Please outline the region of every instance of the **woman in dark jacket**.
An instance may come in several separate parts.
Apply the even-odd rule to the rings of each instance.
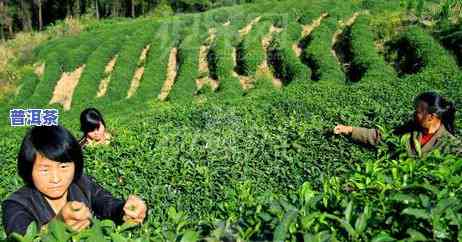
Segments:
[[[401,135],[410,134],[410,138],[407,147],[408,154],[412,156],[418,156],[418,146],[420,147],[421,155],[425,155],[435,149],[440,149],[452,153],[462,155],[462,149],[458,140],[454,137],[455,129],[455,116],[456,110],[454,104],[438,94],[434,92],[426,92],[419,95],[415,98],[415,111],[413,120],[394,130],[394,134]],[[352,139],[358,142],[375,146],[381,141],[381,133],[376,129],[371,129],[360,127],[356,127],[341,125],[337,125],[334,129],[334,134],[344,134],[351,135]]]
[[[84,165],[82,151],[77,141],[68,130],[60,126],[37,126],[30,129],[24,137],[18,156],[18,174],[24,181],[25,185],[7,198],[2,204],[3,218],[3,225],[7,234],[14,232],[24,235],[30,223],[35,222],[41,227],[49,223],[51,219],[56,218],[61,220],[75,230],[79,231],[90,226],[92,214],[101,219],[111,219],[119,223],[130,220],[136,223],[142,223],[146,215],[147,208],[143,200],[135,196],[129,196],[126,201],[114,197],[107,191],[100,186],[90,177],[83,173]]]

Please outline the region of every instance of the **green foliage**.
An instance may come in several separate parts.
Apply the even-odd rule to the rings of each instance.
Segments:
[[[174,100],[178,99],[189,100],[196,94],[196,80],[199,76],[198,66],[199,64],[199,53],[201,44],[204,42],[208,35],[207,34],[206,28],[204,28],[198,32],[192,33],[185,37],[179,47],[178,53],[179,65],[176,81],[174,86],[170,94],[171,99]]]
[[[62,65],[64,57],[56,52],[51,52],[47,57],[45,61],[45,69],[43,78],[38,83],[36,87],[33,95],[28,99],[27,104],[34,105],[37,107],[47,105],[50,100],[52,96],[53,91],[57,82],[60,78],[63,71],[62,69]]]
[[[274,36],[268,50],[269,54],[268,57],[271,64],[274,70],[275,76],[283,80],[285,86],[286,85],[295,80],[302,81],[309,81],[311,76],[311,72],[309,68],[304,65],[301,61],[296,55],[292,47],[293,44],[297,44],[301,31],[301,27],[298,23],[294,23],[288,25],[284,30]]]
[[[140,241],[140,238],[136,240],[132,240],[126,237],[127,231],[137,226],[129,223],[124,223],[124,224],[116,227],[112,220],[102,220],[92,219],[92,224],[90,228],[80,232],[75,231],[61,221],[56,219],[53,219],[43,228],[39,230],[35,222],[31,223],[28,228],[25,235],[14,233],[10,236],[14,241],[25,242],[42,241],[56,242],[73,241],[112,241],[117,242]]]
[[[370,27],[369,20],[369,16],[361,15],[357,19],[351,29],[351,44],[353,56],[352,64],[358,71],[362,72],[362,77],[361,82],[379,82],[385,79],[390,79],[397,78],[395,72],[391,66],[386,63],[383,56],[379,55],[378,51],[375,45],[376,36]]]
[[[270,25],[271,27],[271,22],[267,21],[262,22],[260,21],[257,25],[253,27],[251,31],[247,34],[237,48],[238,48],[238,52],[237,59],[237,64],[240,72],[245,75],[250,76],[254,76],[256,72],[258,67],[264,60],[266,56],[262,44],[262,39],[269,31]]]
[[[428,77],[434,77],[434,82],[433,84],[440,88],[450,84],[447,80],[454,73],[458,73],[458,67],[455,58],[445,49],[426,31],[420,27],[415,26],[411,26],[396,39],[391,41],[386,52],[391,53],[391,61],[395,63],[395,69],[402,74],[418,74],[411,77],[414,79],[428,79]]]
[[[333,56],[331,51],[332,47],[332,37],[336,30],[336,25],[335,20],[329,17],[323,23],[320,27],[313,31],[306,41],[308,41],[308,47],[303,50],[302,55],[303,61],[309,64],[313,74],[312,79],[315,80],[326,80],[332,82],[345,82],[345,75],[342,70],[340,65],[335,57]]]
[[[160,2],[153,10],[148,13],[148,15],[156,17],[166,17],[174,15],[174,12],[172,8],[167,2],[168,1],[160,1]]]
[[[445,23],[440,24],[438,29],[434,31],[433,35],[438,39],[445,48],[451,51],[458,61],[459,68],[462,66],[462,24],[452,24],[447,22],[443,22]]]
[[[143,49],[151,42],[155,33],[155,26],[146,25],[135,31],[137,32],[132,36],[136,36],[136,38],[132,38],[125,42],[119,52],[117,62],[112,73],[111,78],[111,84],[108,88],[106,98],[115,101],[120,100],[126,97],[131,84],[132,79],[138,65],[139,59]]]
[[[407,120],[413,110],[412,100],[420,92],[435,89],[460,105],[462,88],[460,70],[448,52],[421,27],[411,26],[397,36],[406,41],[423,65],[419,73],[399,77],[384,61],[374,42],[388,36],[373,21],[376,16],[360,16],[351,28],[352,63],[366,70],[362,79],[357,85],[345,85],[345,75],[332,53],[332,37],[339,21],[348,18],[360,7],[366,9],[367,2],[377,11],[388,3],[373,1],[325,1],[299,2],[290,0],[216,9],[200,15],[187,15],[114,26],[113,31],[93,31],[93,38],[103,41],[90,55],[88,46],[94,46],[88,36],[53,40],[35,50],[47,63],[44,79],[38,82],[30,72],[16,98],[24,99],[36,89],[26,104],[35,105],[46,104],[64,65],[74,66],[86,58],[86,67],[75,93],[73,110],[60,115],[60,123],[79,136],[79,114],[83,107],[91,104],[102,111],[114,138],[110,145],[85,149],[85,172],[118,197],[137,194],[147,201],[149,212],[144,225],[133,228],[129,225],[115,226],[112,222],[93,220],[92,228],[76,234],[58,223],[53,223],[41,233],[32,224],[27,235],[18,239],[60,241],[378,241],[456,241],[461,238],[461,158],[449,154],[435,153],[419,161],[406,156],[400,137],[391,136],[389,130]],[[276,35],[271,46],[282,62],[277,73],[293,81],[281,91],[260,87],[245,97],[237,98],[242,92],[239,82],[232,74],[233,69],[232,48],[239,48],[238,65],[246,75],[252,76],[265,56],[260,39],[267,34],[272,20],[284,30]],[[8,138],[0,139],[0,198],[5,198],[24,184],[16,174],[16,157],[25,128],[12,128],[5,124],[0,126],[0,134]],[[202,44],[209,27],[216,27],[218,32],[209,57],[211,75],[220,81],[220,94],[204,96],[204,102],[192,102],[197,72],[198,47]],[[348,138],[332,135],[332,128],[338,123],[369,127],[381,127],[385,141],[374,150],[352,144]],[[122,55],[114,91],[107,98],[94,99],[100,81],[104,76],[104,67],[115,54]],[[172,102],[154,102],[165,81],[170,49],[178,47],[179,70],[171,95]],[[149,44],[151,48],[144,66],[145,72],[136,95],[128,100],[121,99],[136,67],[141,49]],[[308,24],[322,12],[329,12],[329,17],[304,40],[300,40],[301,24]],[[263,17],[243,40],[239,38],[237,31],[257,16]],[[295,56],[291,45],[302,41],[303,51],[301,60]],[[62,56],[57,50],[71,45],[73,49]],[[0,106],[0,115],[7,117],[7,107]],[[309,82],[311,68],[314,77],[322,82]],[[261,78],[255,84],[271,81]],[[461,119],[458,113],[457,124],[461,125]],[[2,230],[0,240],[6,238]],[[229,20],[229,26],[222,26]],[[313,4],[313,10],[307,10]]]
[[[164,211],[169,224],[150,238],[159,241],[196,241],[200,239],[213,240],[255,240],[291,241],[301,237],[309,240],[368,241],[422,240],[457,240],[460,236],[461,226],[460,213],[462,206],[459,201],[462,195],[459,190],[461,185],[462,160],[452,155],[443,155],[436,151],[423,160],[415,160],[402,154],[398,160],[382,157],[358,163],[346,174],[325,179],[319,190],[309,182],[305,182],[292,191],[277,196],[268,192],[257,192],[254,183],[248,181],[238,182],[233,190],[227,190],[228,199],[237,199],[232,203],[225,203],[223,212],[228,213],[225,220],[211,221],[202,221],[200,226],[194,227],[191,219],[186,215],[185,210],[180,210],[170,207]],[[50,223],[45,230],[38,231],[35,224],[31,224],[25,236],[12,236],[18,241],[34,241],[39,238],[49,241],[131,241],[132,236],[140,236],[136,241],[143,240],[145,235],[136,235],[136,231],[126,231],[134,226],[127,224],[117,227],[110,221],[93,220],[92,227],[80,233],[73,232],[60,222],[55,220]],[[198,172],[205,174],[210,171],[202,167]]]
[[[414,47],[418,50],[418,54],[423,60],[425,65],[424,69],[432,69],[442,71],[452,71],[457,68],[454,58],[450,55],[448,53],[438,42],[434,40],[430,34],[423,29],[419,27],[412,27],[402,35],[403,37],[409,40]]]
[[[18,93],[15,97],[14,103],[17,105],[22,104],[20,103],[25,103],[30,96],[32,96],[38,83],[40,81],[36,74],[31,70],[29,70],[24,76],[22,80],[22,84],[18,87]]]
[[[156,34],[150,43],[151,47],[147,57],[147,61],[145,64],[145,71],[143,77],[140,82],[140,85],[135,98],[144,101],[156,99],[160,93],[166,77],[167,66],[168,66],[170,52],[172,48],[176,47],[178,42],[177,29],[172,22],[169,21],[159,25],[160,26],[157,30]]]
[[[110,34],[92,34],[92,38],[91,38],[87,41],[84,42],[77,48],[69,50],[69,56],[66,60],[63,66],[63,70],[66,72],[71,72],[75,70],[78,66],[86,63],[88,58],[95,50],[105,39],[99,38],[100,36],[102,37],[106,37],[115,34],[115,32],[111,32]]]
[[[107,64],[118,52],[122,46],[122,43],[131,36],[128,29],[120,29],[116,36],[113,32],[108,32],[108,34],[102,36],[101,40],[102,42],[88,58],[85,69],[81,76],[79,82],[74,91],[73,98],[73,107],[76,104],[84,104],[96,97],[99,88],[100,82],[105,76],[104,72]]]
[[[231,74],[235,67],[233,57],[232,49],[236,44],[238,38],[235,31],[230,27],[222,27],[217,30],[216,38],[210,49],[208,57],[209,63],[210,63],[209,68],[212,76],[219,81],[219,92],[228,97],[235,97],[243,95],[243,91],[240,85],[240,80]]]

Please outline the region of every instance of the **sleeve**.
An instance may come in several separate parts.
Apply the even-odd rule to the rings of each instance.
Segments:
[[[86,182],[89,188],[91,195],[91,209],[98,218],[103,219],[110,219],[117,223],[121,223],[123,215],[123,209],[125,202],[124,200],[113,197],[111,193],[107,191],[99,185],[91,178],[87,176],[82,177],[87,180]]]
[[[31,223],[35,221],[32,215],[30,215],[22,205],[13,201],[5,200],[2,205],[3,216],[2,220],[5,231],[7,235],[9,235],[14,232],[23,235],[26,233],[28,227]]]
[[[462,145],[457,146],[459,147],[454,148],[452,152],[459,157],[462,157]]]
[[[353,127],[352,131],[351,136],[353,140],[361,143],[370,145],[374,146],[378,145],[381,139],[381,135],[379,131],[376,129],[371,129],[359,127]]]

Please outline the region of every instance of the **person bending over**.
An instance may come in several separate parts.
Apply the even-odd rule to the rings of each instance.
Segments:
[[[423,156],[438,148],[445,152],[449,152],[458,155],[462,155],[462,148],[459,141],[454,137],[455,131],[455,117],[456,109],[453,103],[447,100],[435,92],[424,92],[417,96],[414,101],[415,105],[414,119],[407,123],[395,129],[393,133],[399,135],[410,134],[410,139],[406,146],[408,154],[415,157],[418,156],[417,145],[421,146],[421,152]],[[334,134],[342,134],[351,135],[352,139],[358,142],[374,146],[380,143],[382,137],[381,133],[376,129],[371,129],[360,127],[356,127],[341,125],[337,125],[334,129]]]

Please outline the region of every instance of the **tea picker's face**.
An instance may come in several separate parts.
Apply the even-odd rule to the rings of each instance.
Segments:
[[[101,122],[99,126],[97,129],[96,129],[92,131],[87,134],[88,136],[91,140],[100,141],[104,139],[105,129],[104,125]]]
[[[39,191],[47,197],[51,199],[59,199],[65,194],[73,180],[75,172],[75,166],[74,162],[70,162],[62,163],[51,160],[37,153],[33,167],[32,172],[32,177],[34,185]]]
[[[423,128],[427,128],[431,127],[431,126],[436,118],[438,118],[436,116],[428,112],[428,104],[422,101],[416,105],[415,114],[415,119],[418,124]]]

